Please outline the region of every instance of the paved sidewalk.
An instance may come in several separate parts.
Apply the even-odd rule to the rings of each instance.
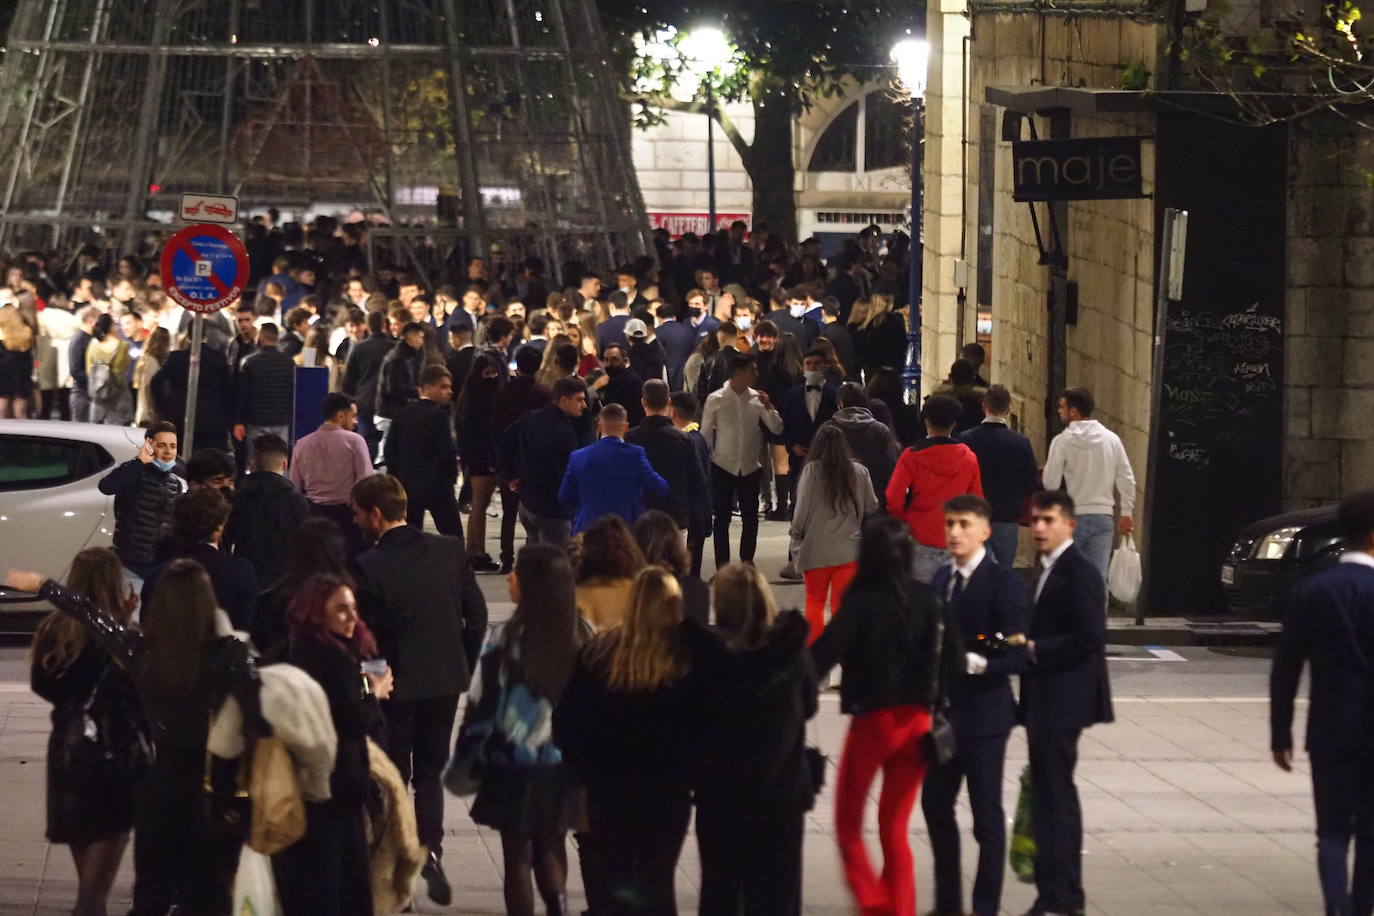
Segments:
[[[1079,778],[1086,830],[1085,876],[1090,913],[1108,916],[1176,916],[1182,914],[1254,916],[1321,911],[1314,864],[1313,819],[1305,757],[1299,757],[1300,773],[1282,774],[1269,762],[1265,664],[1249,658],[1210,658],[1207,664],[1132,656],[1112,661],[1118,722],[1089,730],[1083,741]],[[75,877],[68,850],[44,842],[44,757],[49,726],[47,705],[27,691],[22,650],[0,650],[0,807],[5,838],[0,847],[0,915],[68,913],[75,896]],[[447,909],[419,900],[417,910],[423,913],[503,914],[499,837],[470,823],[465,802],[449,797],[446,868],[455,886],[455,904]],[[832,797],[829,787],[807,822],[804,897],[808,914],[852,914],[832,836]],[[847,722],[838,711],[838,694],[826,692],[812,736],[837,761]],[[930,855],[918,806],[911,828],[916,864],[920,913],[932,903]],[[694,838],[689,837],[681,862],[678,886],[682,912],[695,912],[698,870]],[[786,541],[783,525],[765,524],[759,565],[775,573]],[[1014,808],[1017,778],[1025,759],[1025,741],[1018,730],[1010,746],[1005,793],[1009,815]],[[1018,915],[1031,905],[1034,890],[1008,876],[1003,912]],[[499,576],[482,577],[496,620],[510,613]],[[967,807],[961,806],[966,894],[975,861]],[[128,855],[109,912],[127,911],[132,855]],[[1206,668],[1206,695],[1188,696],[1190,671]],[[783,606],[799,604],[799,587],[780,588]],[[577,907],[582,891],[573,857],[570,893]]]

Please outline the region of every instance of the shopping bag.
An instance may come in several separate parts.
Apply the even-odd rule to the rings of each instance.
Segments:
[[[240,855],[233,891],[233,916],[279,916],[281,910],[277,896],[270,858],[249,848],[244,848]]]
[[[249,783],[249,796],[251,800],[251,828],[246,845],[262,854],[271,855],[291,845],[304,835],[306,828],[305,812],[294,762],[281,739],[274,736],[265,736],[258,739],[254,748]]]
[[[1135,601],[1139,591],[1142,579],[1140,556],[1130,535],[1123,535],[1121,544],[1114,551],[1109,565],[1108,584],[1110,594],[1120,602],[1128,604]]]
[[[1025,766],[1021,774],[1019,795],[1015,811],[1011,840],[1009,846],[1009,863],[1013,871],[1021,881],[1031,881],[1034,877],[1034,862],[1036,851],[1036,843],[1032,832],[1031,809],[1031,787],[1029,767]]]

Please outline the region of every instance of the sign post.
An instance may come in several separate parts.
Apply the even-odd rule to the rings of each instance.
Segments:
[[[180,230],[164,246],[160,267],[165,293],[180,305],[194,313],[187,387],[187,403],[181,439],[181,455],[187,458],[193,449],[205,315],[214,313],[238,300],[242,294],[249,275],[249,262],[245,247],[233,233],[221,226],[210,224],[195,224]]]

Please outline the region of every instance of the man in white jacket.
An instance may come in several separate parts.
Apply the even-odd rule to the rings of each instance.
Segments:
[[[1077,525],[1074,535],[1074,544],[1106,578],[1115,532],[1128,535],[1133,529],[1133,510],[1136,491],[1135,478],[1121,439],[1096,420],[1090,419],[1094,406],[1092,394],[1084,387],[1063,390],[1058,401],[1058,416],[1067,428],[1052,440],[1043,473],[1043,485],[1047,490],[1066,489],[1077,507]],[[1113,520],[1117,497],[1120,503],[1120,517],[1114,527]]]

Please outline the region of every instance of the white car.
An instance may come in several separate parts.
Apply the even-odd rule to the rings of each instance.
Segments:
[[[114,528],[113,498],[98,491],[98,481],[114,466],[135,457],[145,438],[141,428],[58,421],[0,420],[0,569],[34,569],[60,581],[66,578],[73,557],[84,548],[111,545]],[[40,610],[45,606],[28,593],[8,592],[0,585],[0,631],[14,631],[12,612]]]

